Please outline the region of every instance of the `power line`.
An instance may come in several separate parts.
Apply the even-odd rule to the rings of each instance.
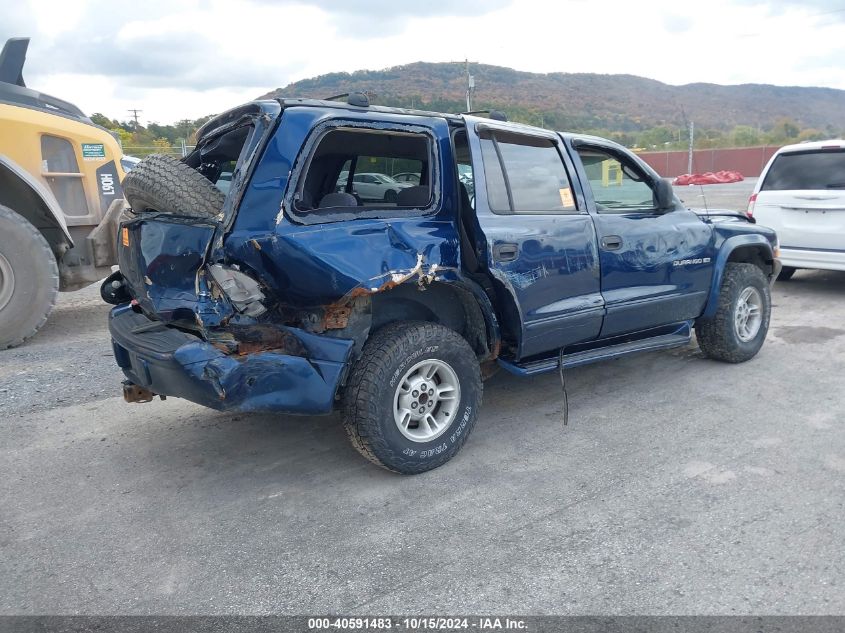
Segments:
[[[136,130],[139,126],[139,113],[143,112],[142,110],[138,109],[128,109],[128,112],[132,113],[132,117],[134,120]]]

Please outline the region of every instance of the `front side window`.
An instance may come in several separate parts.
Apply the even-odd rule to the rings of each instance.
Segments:
[[[69,216],[85,216],[89,214],[88,206],[85,195],[82,175],[79,171],[76,154],[72,143],[66,139],[49,135],[42,135],[41,140],[42,174],[46,179],[52,192],[64,213]]]
[[[482,157],[487,185],[488,203],[493,212],[516,213],[577,213],[574,196],[564,164],[556,144],[552,139],[497,130],[481,132],[480,137]]]
[[[820,150],[795,153],[788,153],[780,154],[774,161],[765,178],[760,191],[779,190],[812,190],[845,189],[845,150]]]
[[[317,143],[294,200],[296,211],[300,213],[330,213],[332,209],[355,213],[372,218],[372,210],[383,210],[387,214],[394,209],[416,209],[428,207],[432,199],[432,146],[429,135],[422,133],[393,130],[335,127],[324,134]],[[407,173],[418,174],[420,178],[415,182],[393,177]]]
[[[654,192],[645,173],[610,153],[600,149],[588,147],[576,149],[584,168],[599,213],[624,213],[655,210]]]

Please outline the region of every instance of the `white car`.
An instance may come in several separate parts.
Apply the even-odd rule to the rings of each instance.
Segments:
[[[747,213],[760,224],[774,229],[778,236],[783,267],[779,280],[789,279],[797,268],[845,271],[845,140],[829,140],[791,145],[780,148],[765,167],[750,198]]]
[[[358,195],[362,200],[375,201],[396,202],[397,196],[400,190],[414,186],[415,183],[407,182],[399,182],[385,174],[364,172],[366,173],[356,173],[353,177],[353,193]],[[337,182],[339,188],[345,187],[348,172],[341,172]]]

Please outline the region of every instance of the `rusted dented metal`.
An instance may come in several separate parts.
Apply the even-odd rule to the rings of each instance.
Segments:
[[[355,299],[389,291],[417,277],[417,285],[420,290],[424,290],[438,277],[437,272],[445,269],[433,263],[425,272],[424,267],[425,258],[422,253],[418,253],[416,265],[412,269],[405,271],[392,271],[370,279],[366,284],[362,284],[354,288],[338,301],[326,306],[321,325],[322,329],[342,329],[347,327],[349,317],[352,312],[351,304]]]

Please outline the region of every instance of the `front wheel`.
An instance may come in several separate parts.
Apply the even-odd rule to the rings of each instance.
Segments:
[[[418,322],[401,322],[387,325],[371,337],[354,367],[344,393],[344,425],[354,447],[374,463],[389,470],[404,474],[422,473],[442,465],[459,451],[475,424],[482,397],[481,373],[475,353],[459,334],[438,324]]]
[[[56,259],[48,243],[38,229],[20,215],[7,207],[0,205],[0,350],[19,345],[35,334],[45,322],[55,303],[59,285],[59,277]]]
[[[769,287],[766,277],[761,269],[753,264],[739,263],[727,263],[720,289],[717,312],[713,317],[701,320],[695,325],[699,347],[707,357],[726,362],[737,363],[746,361],[754,357],[762,346],[768,331],[771,311],[771,301]]]

